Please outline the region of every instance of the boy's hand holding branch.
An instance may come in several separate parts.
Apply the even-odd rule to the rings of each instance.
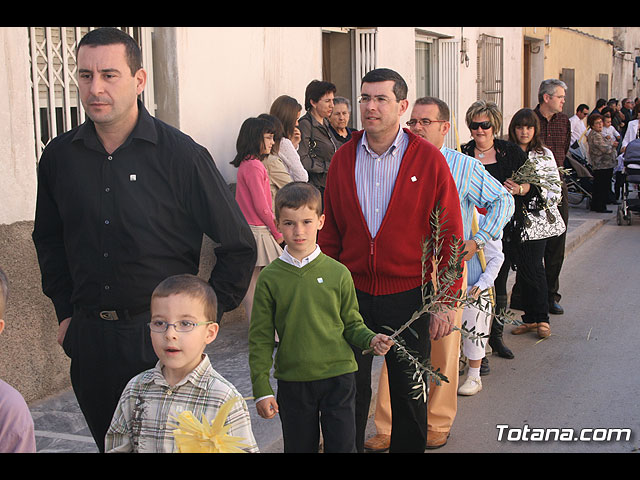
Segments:
[[[371,340],[370,345],[372,352],[376,355],[386,355],[395,342],[389,336],[382,334],[378,334]]]

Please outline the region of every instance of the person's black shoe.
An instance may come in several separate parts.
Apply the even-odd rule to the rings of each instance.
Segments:
[[[554,301],[553,301],[549,303],[549,313],[556,315],[560,315],[564,313],[564,311],[563,307],[556,302]]]
[[[512,351],[504,344],[502,336],[502,332],[500,332],[500,335],[491,335],[488,342],[491,347],[493,352],[498,354],[498,356],[508,359],[513,359],[514,355]]]
[[[480,371],[479,370],[480,376],[485,376],[489,374],[490,373],[490,369],[488,359],[486,356],[482,358],[481,362]]]

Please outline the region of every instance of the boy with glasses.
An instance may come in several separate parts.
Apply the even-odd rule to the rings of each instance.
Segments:
[[[241,396],[232,384],[217,373],[212,367],[203,349],[216,338],[219,326],[216,321],[217,309],[217,300],[213,290],[208,283],[193,275],[186,274],[169,277],[157,286],[151,297],[151,320],[149,324],[153,348],[159,360],[155,367],[136,376],[127,385],[121,397],[105,439],[107,452],[171,453],[177,450],[171,428],[167,424],[174,424],[180,412],[190,411],[199,422],[205,417],[210,423],[226,401]],[[247,452],[258,452],[246,403],[241,398],[232,408],[225,423],[231,425],[227,435],[242,438]]]

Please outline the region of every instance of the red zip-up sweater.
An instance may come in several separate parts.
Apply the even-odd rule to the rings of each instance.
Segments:
[[[422,243],[431,235],[430,216],[435,206],[439,205],[446,221],[444,225],[441,268],[445,267],[450,255],[450,246],[453,234],[458,239],[463,238],[463,229],[458,192],[446,161],[438,149],[425,140],[404,129],[409,136],[409,142],[401,164],[387,210],[378,233],[372,238],[361,208],[356,191],[355,172],[356,149],[364,131],[354,132],[351,140],[345,144],[336,152],[331,161],[324,198],[326,220],[318,236],[318,242],[323,252],[344,264],[351,272],[356,288],[372,295],[393,294],[413,289],[422,285]],[[452,288],[453,293],[461,288],[462,282],[461,277]],[[429,262],[426,278],[430,278],[432,268]]]

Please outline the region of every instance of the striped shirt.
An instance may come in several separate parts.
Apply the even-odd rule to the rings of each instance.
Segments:
[[[387,209],[395,183],[400,165],[408,144],[408,136],[401,127],[394,141],[387,151],[380,156],[369,147],[366,131],[356,149],[355,177],[357,193],[361,208],[372,238],[377,234]]]
[[[219,409],[227,400],[240,395],[233,385],[216,372],[212,367],[207,355],[203,353],[203,360],[187,377],[174,386],[169,386],[162,373],[162,365],[159,361],[155,367],[139,374],[128,383],[121,397],[105,439],[107,452],[171,453],[176,451],[172,428],[166,425],[176,423],[175,417],[184,411],[190,411],[198,421],[202,421],[203,414],[210,423],[214,419]],[[245,401],[235,402],[224,425],[232,424],[227,435],[242,437],[247,445],[245,451],[257,454],[258,448],[251,427],[250,417]]]
[[[479,230],[473,237],[478,238],[487,243],[492,239],[500,238],[504,227],[510,219],[514,212],[514,199],[500,183],[487,171],[479,160],[446,147],[442,147],[441,151],[448,164],[458,191],[461,203],[461,210],[465,240],[472,238],[471,230],[474,208],[479,207],[486,209],[485,219]],[[472,286],[482,273],[482,269],[476,254],[467,264],[468,274],[468,284]]]

